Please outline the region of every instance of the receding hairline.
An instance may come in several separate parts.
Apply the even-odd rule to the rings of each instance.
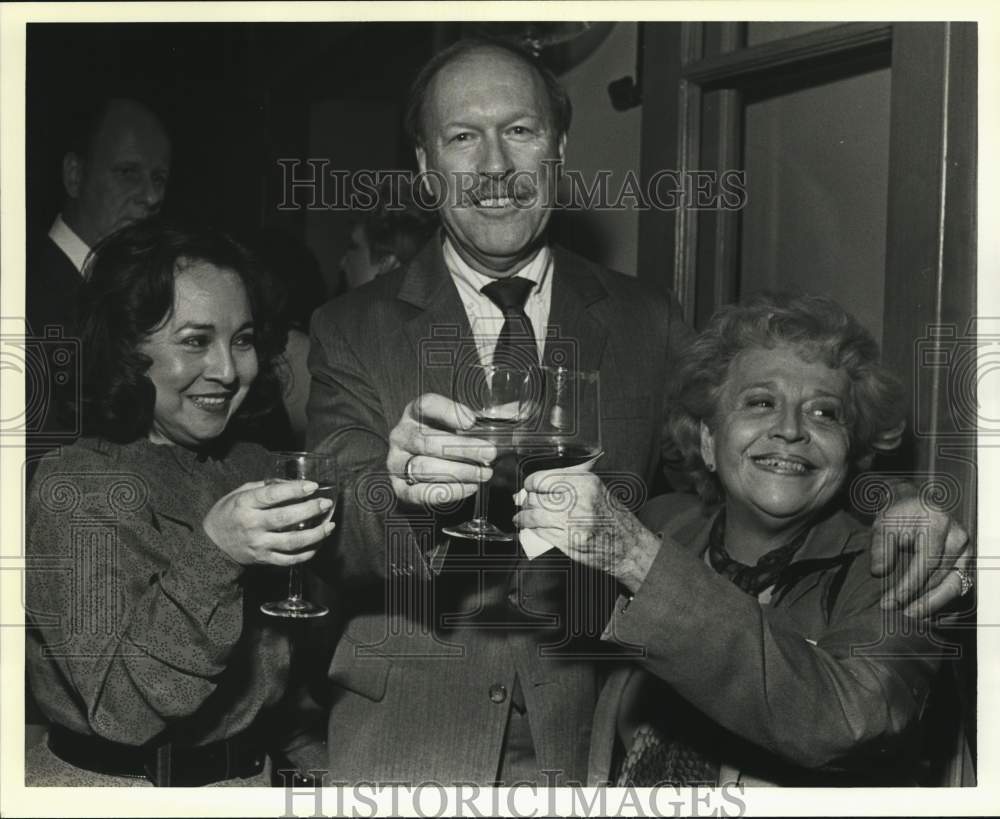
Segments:
[[[452,55],[438,67],[430,79],[428,86],[446,69],[457,63],[475,58],[486,52],[491,52],[509,61],[523,66],[544,83],[541,73],[536,65],[529,59],[515,50],[493,43],[475,43],[464,49],[459,51]]]
[[[425,133],[425,122],[427,115],[428,101],[435,92],[436,84],[445,70],[463,61],[470,60],[491,52],[511,63],[523,66],[532,75],[536,91],[543,101],[544,107],[551,125],[562,134],[558,121],[559,117],[548,81],[539,66],[531,60],[529,56],[521,53],[514,47],[506,47],[503,43],[487,42],[475,42],[457,51],[435,67],[433,73],[426,79],[416,112],[415,135],[418,146],[422,143]]]
[[[140,101],[125,97],[118,97],[107,100],[101,112],[100,117],[87,141],[85,159],[91,156],[99,139],[118,134],[131,128],[152,129],[166,144],[168,149],[172,151],[172,143],[164,124],[158,115],[150,108]]]
[[[492,44],[484,44],[471,47],[468,51],[460,52],[441,65],[429,79],[421,108],[421,121],[426,115],[426,103],[431,97],[437,84],[445,72],[464,62],[471,62],[486,52],[492,52],[508,62],[522,67],[532,76],[536,92],[538,91],[551,118],[554,114],[544,78],[536,66],[520,55],[514,52]]]

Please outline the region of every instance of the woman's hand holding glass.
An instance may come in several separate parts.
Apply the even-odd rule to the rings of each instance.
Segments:
[[[240,565],[268,565],[286,567],[307,561],[314,556],[319,546],[334,530],[335,524],[331,519],[334,503],[327,498],[313,497],[319,484],[308,480],[291,480],[278,482],[257,481],[244,484],[218,500],[203,520],[203,529],[216,546]],[[311,528],[288,531],[284,530],[320,516],[326,517]]]
[[[610,493],[601,478],[588,471],[547,470],[535,472],[525,479],[523,501],[520,512],[514,517],[514,523],[520,530],[530,530],[578,563],[613,576],[634,593],[639,589],[660,547],[660,539],[644,527],[636,517]]]

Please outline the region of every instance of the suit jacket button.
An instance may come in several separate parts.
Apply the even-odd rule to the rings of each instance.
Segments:
[[[489,690],[489,697],[492,702],[498,704],[503,703],[507,698],[508,693],[506,687],[501,684],[493,684]]]

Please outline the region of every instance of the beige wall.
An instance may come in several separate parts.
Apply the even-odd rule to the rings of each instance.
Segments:
[[[567,150],[567,168],[580,170],[588,181],[600,169],[612,171],[611,191],[618,190],[628,169],[638,173],[639,165],[641,106],[622,112],[613,109],[607,90],[609,82],[625,76],[634,76],[636,57],[636,23],[617,23],[603,43],[583,62],[560,77],[571,98],[574,109]],[[638,227],[638,212],[631,209],[569,216],[575,245],[587,256],[612,268],[634,275],[636,270]]]

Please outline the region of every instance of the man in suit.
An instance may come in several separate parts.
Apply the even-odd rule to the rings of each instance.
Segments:
[[[62,160],[63,204],[47,235],[28,242],[26,263],[26,304],[28,335],[45,341],[27,344],[27,354],[36,378],[28,380],[28,418],[29,478],[36,458],[54,445],[73,442],[78,428],[74,395],[78,387],[75,377],[64,378],[62,372],[49,373],[48,353],[58,347],[70,349],[76,334],[74,314],[84,277],[84,264],[92,248],[107,235],[130,222],[156,215],[162,205],[169,173],[171,143],[160,121],[146,106],[132,99],[111,98],[94,107],[74,123],[75,127]]]
[[[78,123],[71,145],[62,160],[62,178],[65,194],[63,205],[46,237],[29,244],[28,253],[26,302],[30,330],[40,336],[46,327],[61,327],[66,335],[73,335],[72,312],[82,281],[84,263],[89,252],[104,237],[128,223],[157,214],[164,198],[169,171],[171,148],[170,141],[160,121],[146,106],[132,99],[115,98],[104,101]]]
[[[343,486],[339,538],[315,558],[312,568],[336,586],[335,607],[346,623],[328,670],[332,685],[327,749],[331,781],[417,782],[558,785],[585,780],[591,723],[602,671],[598,638],[614,602],[614,591],[552,552],[528,562],[517,544],[483,543],[444,537],[441,523],[470,517],[466,499],[494,475],[495,446],[458,434],[474,425],[472,414],[452,401],[454,369],[463,361],[488,360],[517,322],[539,354],[535,361],[600,371],[604,455],[597,471],[638,503],[664,458],[663,424],[672,358],[689,335],[674,300],[546,242],[555,162],[563,158],[570,117],[569,101],[551,74],[517,49],[485,41],[461,41],[432,59],[414,81],[407,117],[428,197],[439,203],[443,231],[410,263],[321,308],[313,317],[307,446],[337,454]],[[496,291],[495,282],[518,293],[516,300]]]

